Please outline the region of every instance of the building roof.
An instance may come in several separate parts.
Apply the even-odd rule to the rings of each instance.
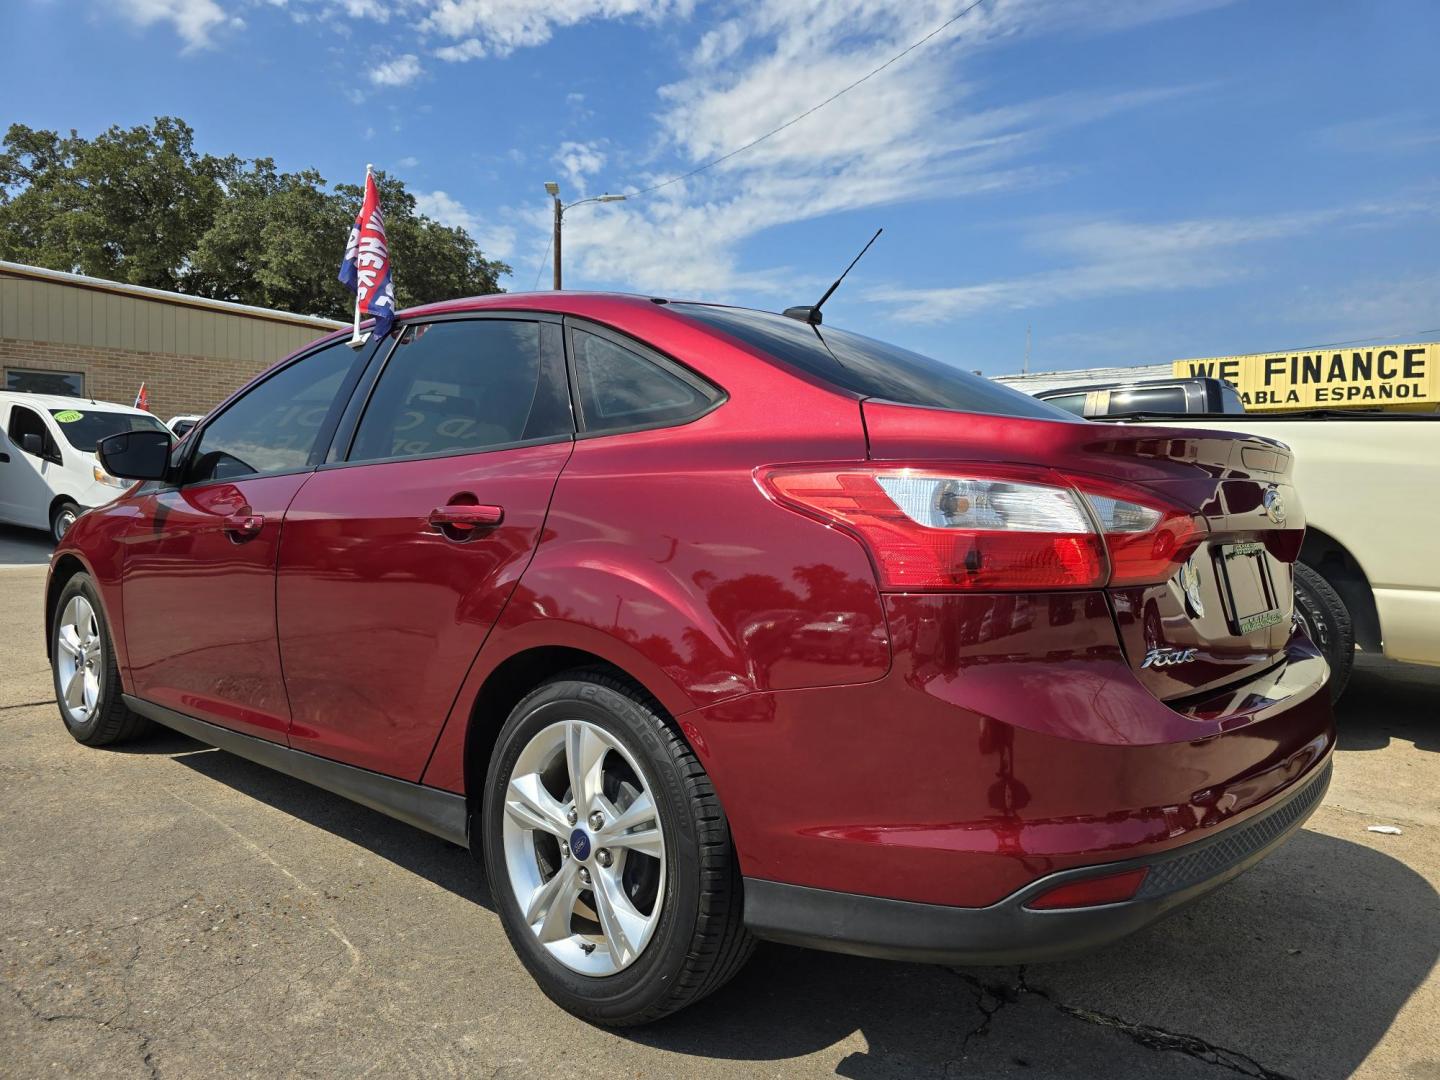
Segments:
[[[53,282],[77,287],[175,304],[325,330],[347,325],[341,321],[190,295],[67,272],[48,269],[0,260],[0,274]]]
[[[1031,394],[1053,389],[1097,383],[1126,382],[1141,379],[1170,377],[1173,373],[1171,363],[1103,367],[994,376],[994,380]]]

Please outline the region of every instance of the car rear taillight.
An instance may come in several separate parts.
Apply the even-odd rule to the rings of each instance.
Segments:
[[[853,532],[870,550],[883,588],[914,590],[1023,590],[1097,588],[1111,582],[1127,584],[1165,580],[1199,543],[1202,525],[1183,511],[1156,503],[1122,485],[1063,477],[1049,469],[985,464],[979,468],[858,464],[764,468],[757,474],[763,488],[782,504]]]
[[[1105,534],[1110,563],[1109,586],[1122,586],[1150,584],[1165,581],[1194,553],[1208,530],[1202,518],[1179,507],[1167,505],[1146,491],[1094,477],[1070,476],[1089,504],[1101,529]]]

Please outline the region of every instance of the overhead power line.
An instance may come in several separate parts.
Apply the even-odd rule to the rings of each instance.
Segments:
[[[685,173],[629,194],[628,198],[633,199],[659,190],[690,178],[730,159],[754,147],[811,115],[894,64],[922,46],[983,4],[986,0],[974,0],[954,16],[880,65],[810,108],[754,139]]]

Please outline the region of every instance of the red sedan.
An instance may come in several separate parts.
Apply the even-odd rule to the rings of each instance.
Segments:
[[[55,553],[47,588],[47,624],[60,712],[74,738],[93,746],[133,737],[154,722],[292,774],[471,848],[482,858],[508,936],[542,989],[564,1008],[601,1024],[643,1023],[685,1006],[724,983],[762,938],[869,955],[969,964],[1052,958],[1113,940],[1240,873],[1295,831],[1324,795],[1334,737],[1323,658],[1292,620],[1292,569],[1305,528],[1284,445],[1236,434],[1092,424],[934,360],[800,317],[642,297],[556,293],[459,301],[403,312],[390,336],[354,347],[338,335],[291,356],[232,396],[175,447],[163,431],[117,435],[99,447],[108,471],[144,482],[77,521]]]

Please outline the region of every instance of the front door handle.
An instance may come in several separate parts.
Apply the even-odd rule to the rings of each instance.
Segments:
[[[264,528],[265,520],[263,515],[247,512],[230,514],[224,519],[223,530],[237,540],[245,540],[253,538]]]
[[[496,505],[474,504],[450,504],[433,509],[427,518],[430,527],[453,539],[467,539],[475,530],[497,526],[502,523],[504,516],[503,507]]]

